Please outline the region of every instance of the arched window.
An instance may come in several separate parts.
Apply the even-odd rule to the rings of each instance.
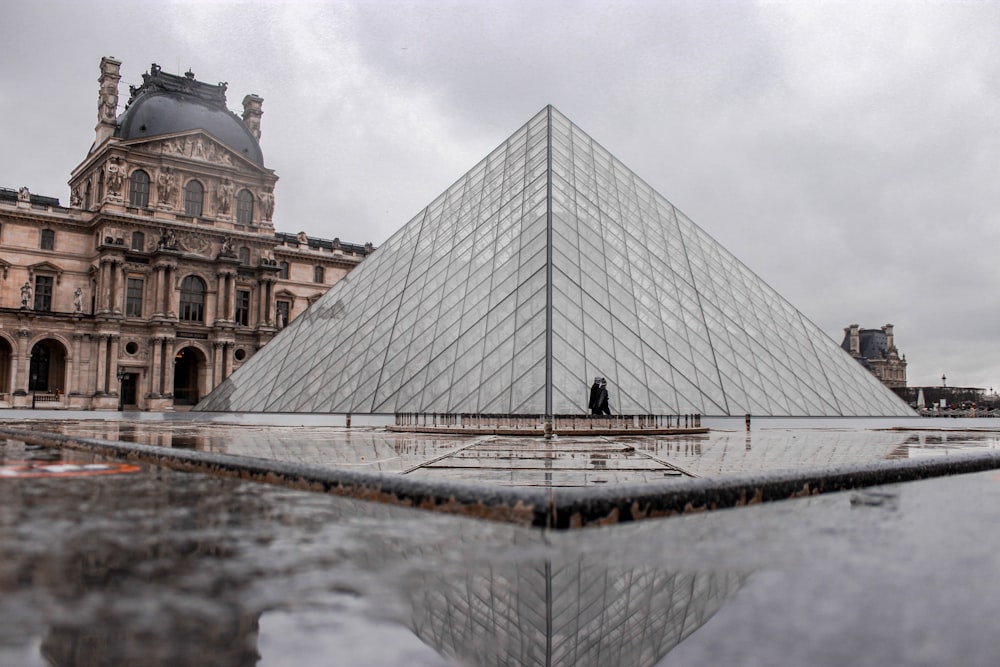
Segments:
[[[237,224],[247,225],[251,224],[253,215],[254,198],[252,193],[246,189],[242,189],[237,196],[236,219]]]
[[[199,278],[195,276],[186,276],[182,282],[181,287],[179,308],[180,310],[179,319],[185,321],[191,321],[202,322],[204,318],[204,307],[206,287],[204,282]]]
[[[286,260],[279,263],[279,271],[278,275],[279,279],[289,279],[289,264]]]
[[[185,187],[185,214],[194,217],[201,217],[203,209],[204,188],[200,182],[196,180],[190,180]]]
[[[243,246],[239,248],[238,255],[240,263],[244,265],[250,265],[250,251],[248,247]]]
[[[92,186],[91,180],[88,179],[86,183],[85,189],[84,200],[84,209],[89,210],[91,206]]]
[[[324,283],[324,266],[316,266],[314,269],[314,283]]]
[[[133,172],[129,180],[129,206],[137,208],[147,208],[149,203],[150,179],[149,174],[140,169]],[[103,191],[103,182],[99,189]],[[99,192],[99,199],[101,195]]]
[[[140,231],[133,231],[131,238],[131,249],[134,251],[143,251],[145,246],[145,240],[144,233]]]

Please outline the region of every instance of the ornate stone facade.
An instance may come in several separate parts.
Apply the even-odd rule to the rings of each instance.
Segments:
[[[887,324],[879,329],[860,329],[856,323],[844,328],[845,336],[841,346],[889,388],[894,389],[906,387],[906,369],[907,363],[905,355],[900,355],[894,343],[893,324]]]
[[[189,71],[184,77],[166,74],[153,64],[122,113],[116,116],[120,62],[104,57],[100,66],[97,137],[88,155],[70,176],[70,207],[62,207],[58,199],[31,194],[28,188],[0,189],[0,407],[30,407],[166,410],[195,403],[235,370],[371,252],[373,246],[311,238],[303,233],[275,232],[272,221],[276,175],[264,166],[259,144],[262,99],[254,94],[245,97],[243,119],[226,109],[225,86],[199,83]]]

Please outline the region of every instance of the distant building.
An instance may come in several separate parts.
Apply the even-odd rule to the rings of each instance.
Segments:
[[[860,329],[856,323],[844,328],[845,335],[841,347],[891,389],[906,387],[906,355],[900,355],[894,343],[893,324],[887,324],[879,329]]]
[[[192,73],[172,76],[153,64],[139,86],[130,86],[130,98],[123,112],[117,115],[120,62],[105,57],[101,62],[96,137],[90,151],[70,175],[70,206],[61,206],[58,199],[34,195],[26,188],[0,190],[0,407],[23,407],[42,400],[45,408],[114,409],[121,405],[148,410],[170,410],[176,405],[193,405],[257,352],[284,327],[363,260],[373,247],[274,231],[273,222],[275,173],[265,166],[259,142],[262,97],[246,95],[241,118],[226,107],[226,84],[199,83]]]

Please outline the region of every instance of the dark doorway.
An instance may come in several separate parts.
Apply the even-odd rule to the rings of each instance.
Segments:
[[[173,397],[175,405],[196,405],[199,399],[198,383],[199,375],[202,365],[202,356],[196,348],[185,347],[175,357]]]
[[[138,375],[134,373],[126,373],[122,381],[121,388],[121,399],[123,407],[135,407],[137,403],[137,393]]]
[[[0,337],[0,394],[5,394],[11,392],[10,383],[10,377],[13,355],[13,349],[6,339]]]
[[[29,370],[29,391],[38,392],[54,392],[58,390],[65,392],[65,384],[64,379],[66,356],[65,348],[57,340],[47,339],[37,343],[32,349],[30,357]]]

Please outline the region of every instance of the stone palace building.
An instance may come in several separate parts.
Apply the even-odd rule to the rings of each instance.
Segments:
[[[125,110],[118,115],[120,62],[106,57],[100,63],[97,134],[91,150],[70,175],[70,206],[28,190],[0,189],[0,407],[167,410],[192,405],[218,385],[371,252],[372,247],[275,231],[272,221],[276,175],[265,166],[259,142],[263,99],[253,94],[244,97],[242,119],[226,107],[226,85],[198,82],[192,73],[172,76],[153,64],[139,86],[132,86]]]
[[[844,328],[844,338],[840,346],[889,388],[894,390],[907,387],[906,371],[907,363],[905,355],[900,355],[895,343],[893,325],[888,323],[879,329],[862,329],[856,323]]]

